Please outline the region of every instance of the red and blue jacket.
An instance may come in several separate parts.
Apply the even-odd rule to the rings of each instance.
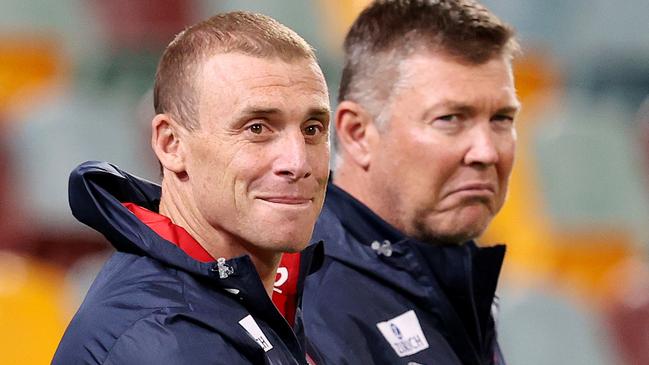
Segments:
[[[309,352],[322,361],[318,364],[388,364],[483,365],[504,364],[497,343],[492,308],[498,278],[505,252],[505,246],[479,248],[472,241],[461,245],[444,246],[421,242],[406,236],[380,218],[367,207],[338,187],[330,183],[323,210],[315,227],[313,239],[325,241],[325,260],[320,270],[307,278],[303,297],[304,323],[310,346]]]
[[[125,173],[109,163],[88,162],[79,166],[70,176],[69,195],[72,212],[77,219],[106,236],[116,250],[94,281],[83,303],[67,328],[54,357],[52,364],[273,364],[307,364],[300,307],[300,297],[303,280],[289,275],[282,278],[274,290],[280,294],[277,302],[287,313],[287,320],[269,298],[249,256],[215,260],[183,229],[157,213],[161,191],[160,186]],[[309,246],[298,258],[283,260],[298,266],[303,274],[318,266],[322,246]]]

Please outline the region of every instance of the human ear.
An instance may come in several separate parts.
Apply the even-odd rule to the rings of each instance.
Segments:
[[[180,137],[180,131],[183,127],[177,124],[169,114],[157,114],[153,119],[151,123],[152,131],[151,144],[154,151],[163,168],[171,171],[177,174],[185,173],[185,161],[183,151],[181,147],[182,141]]]
[[[340,152],[344,153],[343,158],[352,162],[364,169],[368,168],[370,164],[374,145],[378,137],[378,135],[373,118],[362,106],[352,101],[345,100],[339,104],[335,114],[335,124]]]

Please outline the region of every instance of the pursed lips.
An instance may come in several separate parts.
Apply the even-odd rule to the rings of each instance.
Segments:
[[[493,183],[481,182],[474,182],[470,183],[464,184],[457,188],[451,190],[447,195],[451,195],[457,193],[464,193],[464,192],[468,193],[485,194],[495,194],[496,192],[495,186]]]

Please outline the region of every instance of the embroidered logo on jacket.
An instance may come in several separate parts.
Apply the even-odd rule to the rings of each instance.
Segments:
[[[429,345],[424,335],[417,317],[413,310],[408,311],[387,321],[377,323],[376,325],[381,333],[392,347],[399,357],[405,357],[419,352],[428,348]]]
[[[239,323],[248,333],[262,348],[266,353],[273,348],[272,344],[269,341],[251,315],[248,315],[239,321]]]

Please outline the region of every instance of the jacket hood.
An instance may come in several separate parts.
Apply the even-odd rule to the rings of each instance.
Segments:
[[[121,203],[130,202],[155,212],[158,211],[160,201],[161,189],[159,185],[124,172],[114,165],[106,162],[89,161],[82,164],[72,171],[69,181],[69,201],[72,213],[76,219],[103,234],[118,251],[140,254],[145,254],[165,263],[196,273],[205,274],[213,265],[195,261],[170,242],[164,240],[126,208]]]
[[[260,291],[265,293],[251,259],[248,255],[232,258],[225,261],[203,263],[190,257],[177,246],[161,237],[129,211],[122,203],[130,202],[155,212],[159,209],[161,186],[130,174],[107,162],[89,161],[80,165],[71,173],[69,181],[69,201],[72,213],[76,219],[103,234],[118,251],[126,252],[149,256],[168,265],[196,275],[212,279],[221,286],[238,289],[244,297],[247,291],[253,292]],[[301,253],[304,272],[299,273],[306,276],[319,269],[323,258],[323,248],[321,242],[304,249]],[[221,273],[225,269],[229,274],[222,278]]]
[[[69,181],[69,201],[72,213],[76,219],[103,234],[118,251],[146,255],[166,264],[200,276],[211,278],[219,278],[219,269],[223,270],[224,264],[215,262],[202,263],[190,257],[174,244],[162,238],[127,209],[122,203],[131,202],[155,212],[158,211],[161,193],[161,186],[122,171],[116,166],[106,162],[90,161],[82,164],[72,171]],[[255,269],[248,255],[226,260],[227,266],[232,269],[236,276],[252,274]],[[228,287],[227,279],[217,281]]]

